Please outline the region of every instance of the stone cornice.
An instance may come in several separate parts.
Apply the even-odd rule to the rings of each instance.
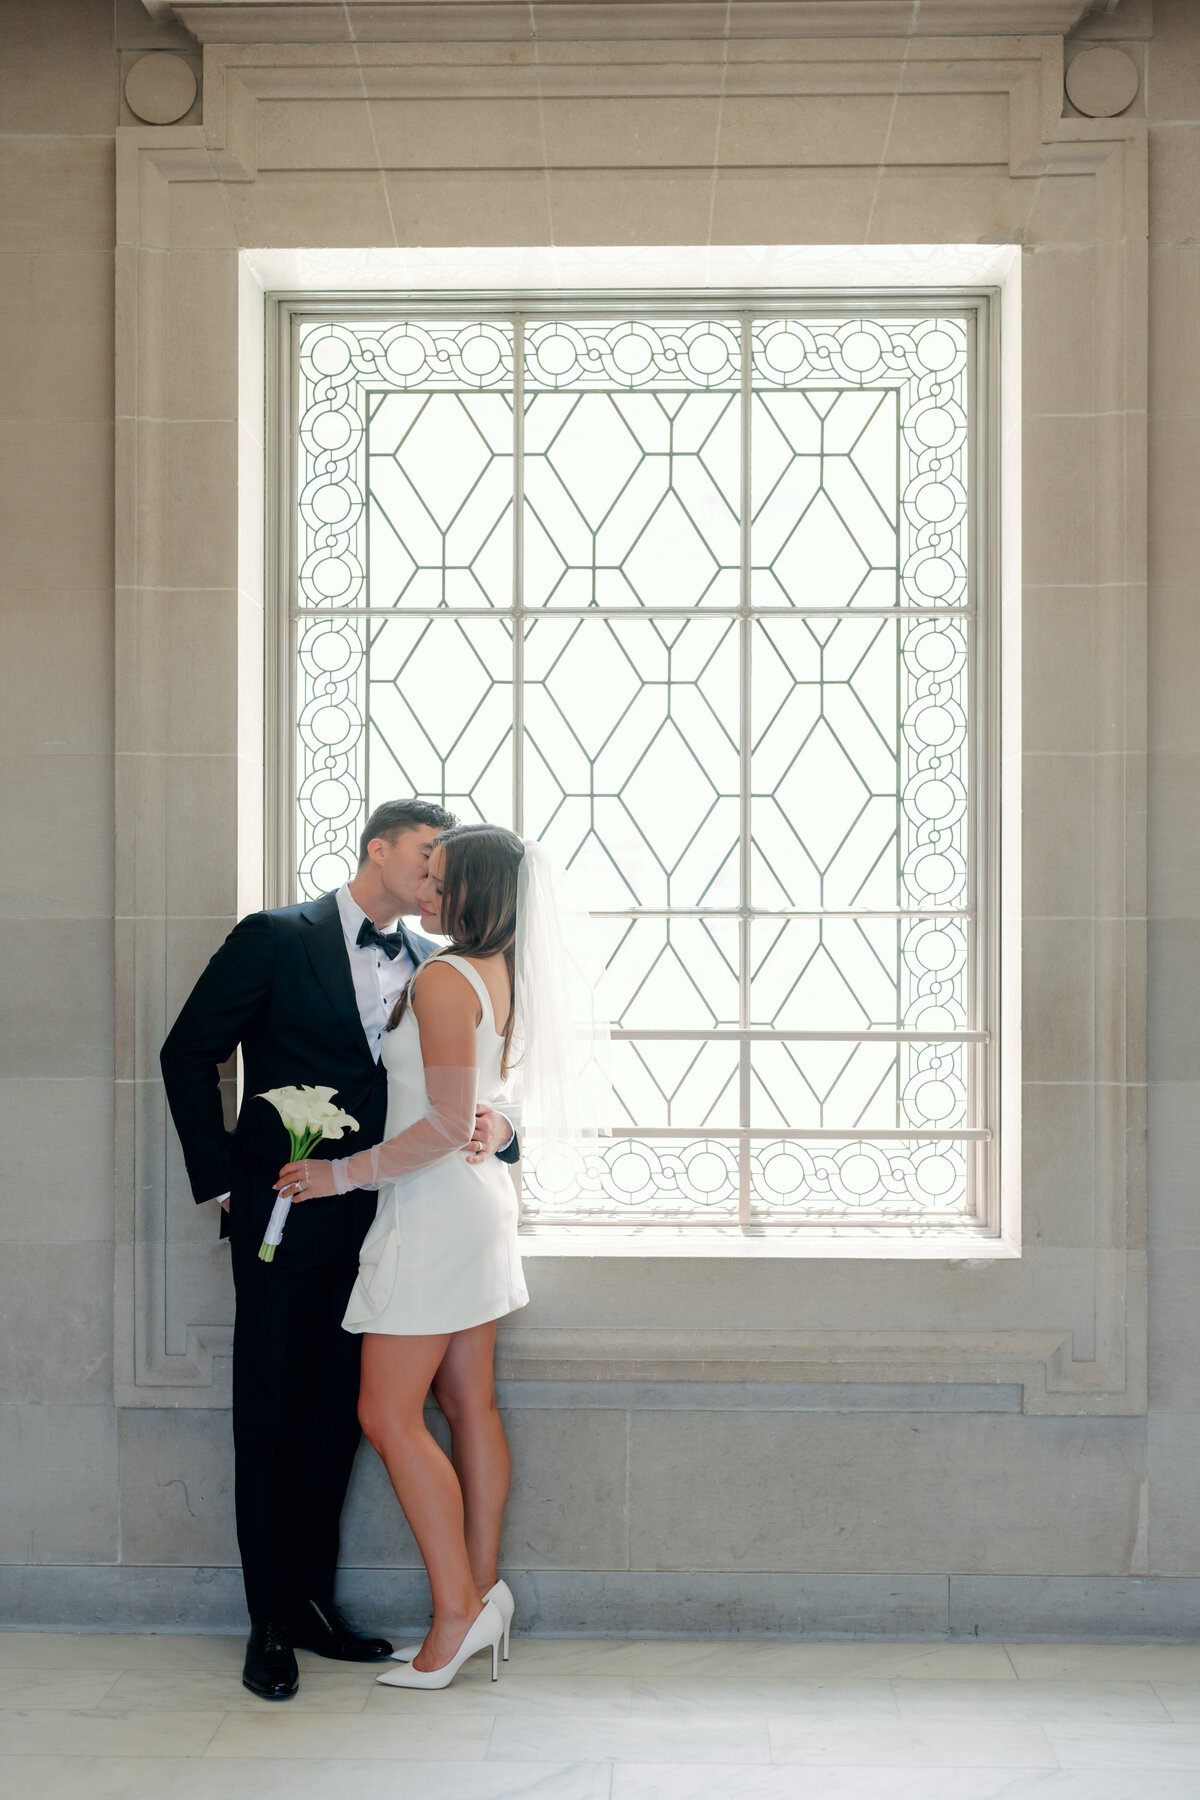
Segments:
[[[367,0],[193,0],[143,0],[155,19],[178,18],[202,43],[363,43],[397,41],[541,43],[569,40],[709,39],[1065,35],[1088,13],[1105,9],[1093,0],[923,0],[918,8],[909,0],[732,0],[587,0]]]

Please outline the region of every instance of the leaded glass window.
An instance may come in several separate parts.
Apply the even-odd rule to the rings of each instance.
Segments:
[[[972,305],[687,308],[564,303],[520,311],[463,300],[410,313],[370,306],[292,315],[289,596],[295,893],[315,896],[346,878],[368,807],[413,792],[547,840],[587,895],[606,945],[619,1127],[611,1144],[572,1171],[523,1169],[525,1226],[739,1236],[807,1232],[888,1235],[990,1230],[994,1009],[985,926],[986,735],[975,497],[977,322]]]

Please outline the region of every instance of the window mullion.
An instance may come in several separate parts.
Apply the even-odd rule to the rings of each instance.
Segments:
[[[518,316],[513,323],[513,565],[512,619],[513,691],[512,709],[513,752],[513,829],[523,837],[525,828],[524,813],[524,567],[524,320]]]
[[[739,800],[739,1027],[742,1033],[739,1051],[739,1222],[743,1229],[750,1225],[752,1193],[751,1142],[747,1134],[751,1123],[752,1081],[750,1040],[747,1035],[751,1022],[751,730],[751,665],[753,624],[750,611],[751,503],[750,451],[751,403],[751,324],[748,314],[740,322],[741,382],[740,537]]]

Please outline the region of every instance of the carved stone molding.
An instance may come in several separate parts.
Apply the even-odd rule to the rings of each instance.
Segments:
[[[1078,795],[1094,824],[1085,863],[1071,871],[1073,910],[1047,904],[1027,918],[1032,1086],[1086,1092],[1088,1124],[1070,1166],[1087,1165],[1086,1204],[1068,1230],[1044,1189],[1022,1259],[988,1266],[829,1260],[790,1289],[773,1265],[679,1262],[615,1282],[585,1259],[546,1259],[538,1269],[537,1309],[504,1328],[500,1368],[506,1377],[1021,1383],[1029,1412],[1128,1415],[1145,1409],[1144,964],[1146,145],[1142,120],[1062,119],[1062,40],[1044,37],[937,44],[814,42],[717,66],[674,45],[626,63],[566,44],[552,70],[479,53],[414,57],[410,44],[207,46],[204,126],[118,130],[117,494],[118,683],[117,1402],[140,1407],[227,1405],[231,1296],[213,1219],[187,1195],[158,1079],[157,1046],[201,965],[253,897],[262,826],[262,299],[239,252],[262,245],[387,247],[479,242],[420,209],[429,182],[453,197],[476,175],[489,215],[565,171],[515,168],[485,143],[474,166],[415,166],[400,153],[332,168],[302,166],[321,106],[429,99],[466,117],[481,100],[580,97],[638,111],[648,147],[637,168],[571,167],[608,205],[660,181],[625,239],[646,244],[697,243],[673,209],[689,179],[716,185],[711,153],[689,165],[657,131],[663,94],[743,101],[905,94],[953,101],[960,160],[931,169],[927,151],[890,164],[783,164],[768,129],[730,158],[729,178],[779,197],[780,243],[845,243],[847,208],[863,194],[872,242],[1027,242],[1022,331],[1041,372],[1062,310],[1083,321],[1073,345],[1086,404],[1053,407],[1030,388],[1017,432],[1026,510],[1004,546],[1010,600],[1052,593],[1088,637],[1088,700],[1097,722]],[[1025,699],[1025,743],[1005,746],[1005,779],[1025,793],[1025,868],[1055,861],[1059,823],[1039,806],[1046,710],[1058,700],[1035,666]],[[1041,999],[1062,954],[1070,944],[1088,1018],[1059,1052],[1060,1016]],[[746,1326],[721,1313],[715,1273],[736,1284]],[[805,210],[822,181],[838,182],[838,206]],[[1066,528],[1078,534],[1086,574],[1062,560]],[[1005,680],[1019,681],[1020,632],[1013,624]],[[557,242],[537,223],[522,225],[527,244]],[[1029,225],[1035,214],[1071,220],[1056,231]],[[391,179],[411,213],[383,205]]]
[[[1067,33],[1095,6],[1094,0],[923,0],[918,8],[908,0],[734,0],[730,7],[722,0],[532,0],[356,0],[335,4],[328,0],[144,0],[153,18],[178,18],[201,42],[308,43],[395,41],[558,41],[586,36],[607,39],[736,39],[748,37],[918,37]]]
[[[615,1330],[528,1330],[517,1327],[504,1333],[499,1348],[496,1373],[500,1379],[831,1383],[975,1382],[1021,1385],[1023,1411],[1031,1415],[1139,1415],[1145,1411],[1144,1391],[1135,1369],[1131,1381],[1119,1345],[1110,1345],[1108,1359],[1077,1361],[1069,1332],[822,1332]],[[1111,1309],[1114,1296],[1097,1295],[1103,1309]]]

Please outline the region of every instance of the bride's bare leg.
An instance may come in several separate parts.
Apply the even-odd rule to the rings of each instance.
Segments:
[[[453,1334],[433,1381],[433,1393],[450,1427],[452,1460],[463,1494],[466,1549],[479,1595],[485,1594],[496,1581],[499,1537],[510,1481],[511,1465],[506,1439],[496,1406],[493,1370],[496,1320]]]
[[[363,1339],[359,1415],[363,1430],[385,1463],[394,1489],[421,1552],[429,1578],[433,1602],[433,1624],[412,1666],[421,1671],[439,1669],[452,1658],[481,1606],[465,1542],[463,1496],[456,1471],[424,1424],[423,1408],[433,1377],[451,1341],[450,1336],[394,1336],[366,1333]]]

